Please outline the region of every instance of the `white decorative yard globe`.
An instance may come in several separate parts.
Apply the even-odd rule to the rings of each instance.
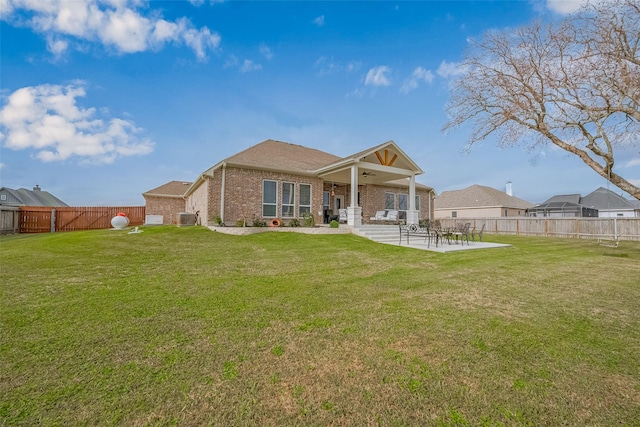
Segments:
[[[123,229],[128,226],[129,222],[129,220],[126,216],[122,216],[118,215],[113,217],[111,221],[111,225],[116,229]]]

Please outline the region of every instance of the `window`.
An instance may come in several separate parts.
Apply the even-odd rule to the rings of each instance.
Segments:
[[[282,182],[282,217],[295,217],[295,183]]]
[[[398,199],[398,209],[404,211],[406,211],[408,208],[408,195],[406,194],[399,194]]]
[[[323,208],[324,210],[328,210],[329,209],[330,199],[330,192],[328,191],[324,191],[323,194]]]
[[[415,209],[416,211],[420,211],[420,197],[421,196],[417,195],[415,197]]]
[[[457,218],[457,211],[452,211],[451,217],[453,218]]]
[[[277,181],[265,180],[263,182],[263,208],[262,217],[275,217],[277,214]]]
[[[385,209],[395,209],[395,193],[385,192]]]
[[[307,184],[299,184],[299,216],[301,217],[305,214],[309,214],[311,211],[311,185]]]

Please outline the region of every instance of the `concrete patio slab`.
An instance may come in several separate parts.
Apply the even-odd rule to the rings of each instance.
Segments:
[[[405,241],[401,244],[388,242],[382,242],[380,243],[391,244],[396,246],[407,247],[417,249],[426,250],[434,252],[445,253],[471,250],[509,247],[513,245],[485,242],[472,242],[468,245],[456,244],[439,244],[437,248],[434,244],[427,245],[427,243],[421,242],[416,239],[416,242],[411,242],[407,245]]]

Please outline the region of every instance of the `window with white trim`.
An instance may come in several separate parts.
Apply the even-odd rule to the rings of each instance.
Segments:
[[[262,217],[277,217],[277,181],[267,180],[263,180],[263,206]]]
[[[385,209],[395,209],[395,193],[389,192],[385,192]]]
[[[281,207],[282,217],[295,217],[295,184],[288,182],[282,182],[282,200]]]
[[[301,217],[305,214],[309,214],[311,211],[311,184],[299,184],[299,216]]]
[[[405,211],[408,209],[408,195],[406,194],[399,194],[398,197],[398,210]]]
[[[421,196],[417,195],[415,197],[415,209],[416,211],[420,211],[420,197]]]

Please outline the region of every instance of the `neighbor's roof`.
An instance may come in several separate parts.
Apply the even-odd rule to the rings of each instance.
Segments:
[[[67,204],[47,191],[39,190],[29,190],[25,188],[21,188],[16,190],[5,187],[1,187],[0,190],[1,191],[11,194],[16,200],[18,204],[26,206],[42,206],[61,207],[68,206]]]
[[[269,139],[242,151],[222,161],[229,166],[234,166],[247,167],[268,170],[284,171],[294,173],[310,174],[315,170],[326,165],[340,160],[340,157],[315,149],[289,143]]]
[[[585,206],[592,207],[601,210],[634,210],[639,208],[633,205],[633,201],[626,199],[610,190],[603,187],[601,187],[581,199],[581,204]]]
[[[183,196],[192,183],[193,182],[179,181],[171,181],[158,187],[143,193],[143,196],[150,196],[173,197],[183,197]]]
[[[581,204],[581,198],[580,194],[569,194],[565,195],[555,195],[550,198],[539,205],[543,205],[551,203],[565,203],[574,204],[578,205]]]
[[[434,209],[471,208],[494,207],[503,207],[524,209],[535,206],[531,203],[490,187],[478,185],[473,185],[464,189],[460,190],[445,191],[435,198],[434,205]]]

